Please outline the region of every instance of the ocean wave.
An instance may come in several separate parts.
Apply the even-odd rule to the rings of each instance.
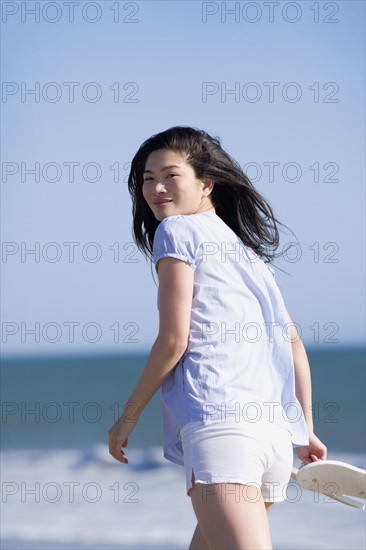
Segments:
[[[184,468],[169,462],[163,456],[161,447],[150,447],[146,449],[124,448],[130,464],[122,464],[111,456],[106,445],[98,444],[88,449],[51,449],[46,451],[24,450],[3,451],[0,456],[2,477],[2,540],[15,538],[19,540],[53,544],[86,545],[99,545],[101,549],[116,544],[121,548],[188,548],[196,523],[190,500],[186,494]],[[319,548],[342,547],[358,548],[357,544],[363,540],[363,512],[336,502],[329,503],[321,499],[315,503],[312,492],[304,491],[297,503],[285,502],[273,505],[272,518],[286,511],[286,515],[293,518],[292,522],[279,518],[278,527],[271,528],[274,542],[280,541],[282,548],[290,548],[295,536],[292,527],[298,529],[301,521],[305,532],[309,524],[303,521],[305,514],[312,518],[312,534],[320,544],[331,541],[332,546],[315,546]],[[365,458],[362,454],[328,452],[328,459],[346,461],[358,467],[365,467]],[[321,534],[328,528],[328,538]]]

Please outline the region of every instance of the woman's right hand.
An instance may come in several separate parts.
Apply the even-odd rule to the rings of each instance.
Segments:
[[[123,463],[128,464],[128,459],[124,456],[125,454],[121,447],[127,447],[128,443],[128,438],[131,433],[136,426],[138,419],[132,421],[122,415],[116,423],[110,428],[108,432],[109,440],[109,453],[117,460]]]
[[[309,444],[307,445],[295,447],[295,450],[299,459],[305,464],[308,464],[320,460],[326,460],[327,452],[327,448],[315,434],[312,430],[309,434]]]

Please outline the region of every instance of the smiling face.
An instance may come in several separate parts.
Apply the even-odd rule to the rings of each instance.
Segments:
[[[169,216],[180,214],[194,214],[206,211],[216,212],[209,196],[215,184],[211,181],[204,182],[196,178],[194,170],[185,160],[186,156],[172,150],[160,149],[153,152],[148,156],[144,170],[142,192],[146,201],[153,212],[156,219],[160,221]]]

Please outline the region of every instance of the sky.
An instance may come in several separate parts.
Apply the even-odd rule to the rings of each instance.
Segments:
[[[105,0],[96,2],[1,2],[1,112],[2,118],[1,177],[1,353],[3,357],[52,355],[148,353],[158,333],[157,278],[151,265],[133,242],[131,198],[126,187],[130,161],[143,141],[154,134],[176,125],[193,126],[220,138],[223,148],[242,166],[260,193],[269,201],[277,218],[295,233],[281,229],[280,251],[297,239],[288,255],[273,262],[276,278],[291,317],[296,324],[306,347],[326,349],[364,344],[365,326],[365,7],[364,1],[314,2],[244,2],[152,1],[122,2]]]

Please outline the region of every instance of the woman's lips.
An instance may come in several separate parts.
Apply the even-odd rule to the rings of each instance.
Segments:
[[[158,206],[162,206],[166,204],[170,204],[169,203],[173,201],[171,200],[167,200],[165,201],[159,202],[155,202],[154,205]]]

